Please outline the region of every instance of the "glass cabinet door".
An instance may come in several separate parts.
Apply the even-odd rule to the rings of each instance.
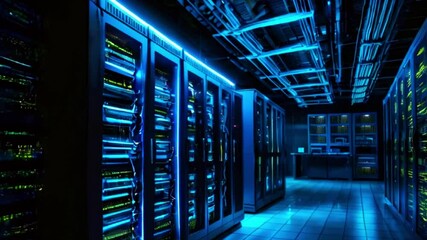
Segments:
[[[276,118],[277,125],[276,136],[276,151],[277,153],[275,159],[275,174],[276,178],[274,186],[278,189],[284,189],[285,182],[285,155],[284,151],[285,141],[284,143],[285,116],[283,112],[279,111],[277,111]]]
[[[238,94],[234,95],[234,99],[233,124],[232,130],[233,142],[233,178],[234,182],[233,187],[233,191],[234,213],[238,212],[243,211],[243,158],[243,116],[242,112],[243,110],[242,101],[242,97]]]
[[[206,119],[206,126],[205,130],[206,134],[206,146],[207,162],[205,171],[206,171],[207,204],[208,210],[208,223],[210,225],[216,222],[220,219],[220,192],[221,188],[219,184],[220,182],[220,173],[221,165],[220,167],[219,136],[219,125],[218,127],[219,119],[219,87],[216,85],[208,81],[207,86],[205,109]]]
[[[397,89],[397,84],[394,84],[392,92],[392,115],[391,113],[392,121],[392,130],[393,128],[392,135],[392,157],[393,155],[392,163],[393,171],[392,169],[393,188],[392,186],[393,194],[393,200],[392,202],[395,208],[398,209],[399,203],[399,147],[399,127],[398,123],[399,119],[398,96]]]
[[[152,144],[152,169],[149,170],[154,172],[154,191],[153,206],[144,206],[154,210],[153,221],[154,221],[153,238],[156,239],[174,238],[176,229],[176,221],[175,217],[178,210],[176,203],[177,193],[176,173],[177,149],[177,121],[180,121],[176,117],[178,113],[177,106],[176,92],[178,75],[178,60],[169,55],[162,49],[153,47],[153,63],[152,70],[154,85],[154,136]]]
[[[327,115],[308,115],[309,137],[309,153],[324,153],[328,151],[328,145],[327,147],[328,140],[327,119]]]
[[[273,145],[273,141],[272,137],[273,125],[272,108],[270,104],[266,102],[265,115],[265,129],[264,134],[265,140],[264,145],[267,151],[265,152],[264,165],[265,173],[264,184],[265,194],[268,195],[272,190],[272,175]]]
[[[339,152],[350,153],[351,149],[350,145],[351,141],[350,114],[330,114],[329,117],[330,144],[330,152]]]
[[[410,223],[414,222],[415,208],[415,200],[414,193],[415,195],[414,182],[414,173],[415,153],[413,143],[414,128],[413,109],[413,101],[414,97],[412,89],[412,75],[410,65],[412,64],[408,63],[404,70],[404,74],[403,78],[405,91],[405,109],[406,137],[405,143],[406,149],[405,148],[406,157],[406,184],[406,207],[405,205],[406,213],[406,220]]]
[[[405,143],[406,135],[406,128],[405,117],[406,113],[405,108],[405,99],[406,101],[405,92],[405,82],[403,76],[399,76],[398,86],[399,110],[398,120],[399,132],[399,141],[398,139],[399,149],[398,155],[399,161],[399,202],[399,212],[405,215],[406,197],[405,199],[406,187],[405,183],[406,177],[406,147]]]
[[[354,172],[356,178],[378,178],[378,171],[377,140],[378,142],[377,133],[377,128],[376,121],[377,123],[376,113],[354,113],[354,152],[355,168]]]
[[[255,121],[254,125],[255,129],[255,155],[256,159],[255,169],[256,195],[256,199],[262,199],[264,190],[263,182],[263,178],[264,174],[263,169],[264,155],[263,157],[264,141],[263,137],[264,133],[264,102],[262,98],[256,96],[255,101],[255,106],[254,115]]]
[[[220,157],[221,165],[221,186],[222,208],[222,216],[224,217],[229,216],[232,212],[231,196],[232,190],[232,182],[231,173],[232,167],[231,136],[230,132],[231,128],[231,102],[232,100],[230,91],[222,90],[221,93],[220,118],[220,151],[221,159]]]
[[[187,71],[187,105],[187,145],[186,149],[188,153],[187,158],[185,162],[187,170],[187,204],[188,224],[189,234],[205,229],[205,196],[204,180],[205,182],[204,167],[205,147],[204,149],[203,142],[205,141],[204,128],[205,119],[204,116],[204,78],[190,71]]]
[[[141,201],[141,173],[140,169],[142,145],[141,141],[143,90],[140,78],[138,79],[137,72],[141,70],[142,60],[141,61],[143,43],[139,42],[131,30],[122,26],[114,26],[107,23],[105,27],[105,67],[103,79],[103,112],[102,167],[102,191],[103,237],[107,239],[115,237],[126,238],[140,237],[141,233],[135,231],[142,228],[137,226],[142,222]]]

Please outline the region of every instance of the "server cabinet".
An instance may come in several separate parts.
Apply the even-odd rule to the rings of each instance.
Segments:
[[[378,178],[378,147],[377,124],[377,117],[376,113],[353,113],[354,139],[354,178]]]
[[[144,121],[144,130],[146,135],[145,143],[149,143],[145,149],[144,174],[144,237],[147,239],[173,239],[179,237],[179,219],[180,209],[178,205],[180,181],[179,174],[178,160],[180,156],[180,148],[178,131],[181,126],[179,106],[180,73],[181,63],[179,57],[173,54],[180,51],[162,40],[157,36],[151,36],[152,41],[150,45],[150,64],[148,70],[149,81],[147,81],[147,88],[151,90],[146,92],[147,97],[146,102],[146,113]]]
[[[386,145],[386,172],[386,189],[390,190],[386,196],[392,204],[396,211],[407,224],[411,230],[416,231],[419,236],[423,238],[427,238],[427,217],[425,191],[425,145],[426,140],[425,135],[425,126],[426,82],[426,52],[425,54],[426,40],[427,22],[425,22],[419,32],[408,52],[400,68],[393,84],[389,92],[383,102],[386,118],[384,119],[386,128],[391,131],[388,137],[390,143]]]
[[[21,239],[40,238],[40,204],[44,186],[42,179],[44,175],[44,168],[42,124],[42,115],[40,110],[41,62],[42,44],[41,40],[42,16],[35,3],[28,1],[17,1],[1,0],[0,6],[0,130],[0,239]]]
[[[242,170],[241,137],[236,129],[241,128],[241,115],[234,103],[239,101],[232,84],[209,68],[200,82],[196,77],[186,83],[183,79],[184,52],[181,48],[116,1],[64,2],[70,10],[60,14],[52,11],[43,12],[47,25],[42,27],[46,38],[38,42],[40,17],[30,1],[17,1],[1,0],[0,5],[0,44],[7,47],[0,49],[0,187],[0,239],[85,239],[186,239],[190,235],[182,232],[182,223],[197,227],[194,232],[204,228],[205,233],[197,238],[215,237],[232,225],[221,225],[227,221],[235,225],[243,218],[241,193],[235,186],[241,188],[242,180],[236,177]],[[49,51],[37,51],[40,44]],[[48,71],[39,72],[39,64]],[[193,110],[197,116],[183,112]],[[203,139],[199,142],[191,142],[193,138]],[[187,97],[192,87],[194,96]],[[39,97],[39,86],[44,86],[43,90]]]
[[[244,184],[243,179],[243,117],[242,110],[243,103],[242,96],[238,93],[234,91],[233,93],[232,118],[232,128],[231,132],[232,136],[232,163],[233,189],[232,193],[233,211],[233,224],[237,224],[244,218],[243,197]],[[284,170],[281,171],[282,175]]]
[[[328,143],[329,136],[328,125],[328,119],[327,114],[308,114],[308,142],[309,140],[308,149],[308,153],[324,153],[329,152]]]
[[[220,147],[221,149],[220,142],[219,122],[220,106],[220,89],[218,84],[209,77],[207,79],[207,86],[205,100],[207,118],[206,131],[207,163],[205,167],[207,195],[207,201],[208,217],[207,222],[208,232],[214,231],[221,226],[221,188],[220,186],[222,177],[221,176]]]
[[[391,126],[390,117],[391,101],[389,96],[387,96],[387,97],[383,103],[383,117],[384,121],[383,128],[383,143],[384,149],[383,147],[384,153],[384,172],[385,190],[385,194],[386,198],[391,199],[392,193],[391,187],[392,183],[391,172],[392,166],[392,162],[391,139],[391,134],[392,130]]]
[[[187,86],[187,92],[184,96],[187,108],[186,115],[187,122],[186,145],[183,155],[184,160],[183,165],[182,172],[187,183],[185,192],[183,193],[184,199],[189,199],[182,202],[188,206],[182,206],[183,209],[188,209],[183,212],[181,223],[182,222],[183,235],[188,235],[190,239],[199,239],[207,234],[206,221],[207,217],[206,194],[207,190],[205,187],[206,180],[205,167],[207,154],[206,141],[205,126],[207,119],[207,113],[205,110],[206,89],[205,82],[205,73],[193,66],[188,62],[184,62],[184,86]]]
[[[351,115],[347,113],[340,113],[336,114],[310,114],[307,116],[308,128],[308,153],[352,153],[352,132],[351,127],[352,122]]]
[[[142,195],[143,184],[142,173],[142,132],[142,121],[144,117],[144,104],[143,97],[146,91],[145,82],[140,73],[145,72],[147,49],[147,39],[143,37],[133,30],[112,17],[108,15],[104,17],[103,32],[104,67],[103,72],[103,93],[102,118],[103,124],[102,131],[102,165],[101,169],[102,179],[102,203],[103,239],[126,238],[142,238],[142,224],[143,215],[141,206],[143,202]]]
[[[347,113],[341,113],[339,114],[329,114],[329,132],[330,136],[329,147],[329,152],[336,153],[352,153],[351,125],[352,121],[351,120],[351,115]]]
[[[241,174],[242,170],[242,135],[235,129],[241,129],[241,98],[233,92],[233,88],[226,84],[207,67],[190,55],[185,54],[184,61],[184,88],[183,95],[185,110],[183,118],[187,120],[185,151],[182,155],[184,159],[180,173],[184,175],[183,180],[182,199],[189,199],[180,205],[185,209],[181,213],[181,239],[210,239],[214,238],[243,219],[243,199]]]
[[[285,190],[284,166],[285,162],[283,153],[284,137],[284,111],[278,106],[272,102],[261,93],[253,89],[246,89],[237,91],[243,96],[243,159],[244,157],[243,167],[245,170],[243,174],[244,180],[244,208],[245,212],[255,212],[260,208],[284,196]]]
[[[423,238],[427,238],[427,158],[427,73],[426,69],[427,65],[427,55],[426,51],[427,45],[427,23],[425,22],[417,38],[418,42],[413,52],[414,62],[414,66],[413,71],[415,76],[414,81],[415,89],[414,93],[415,97],[415,101],[413,105],[415,109],[415,115],[414,119],[415,123],[415,132],[413,140],[416,157],[415,180],[417,211],[416,217],[417,227],[416,226],[417,231]]]

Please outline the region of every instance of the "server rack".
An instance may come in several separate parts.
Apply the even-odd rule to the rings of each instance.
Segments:
[[[182,226],[192,224],[190,200],[199,199],[201,208],[205,215],[201,220],[205,233],[194,238],[213,238],[243,219],[241,187],[242,181],[237,174],[242,172],[241,137],[236,129],[241,122],[235,112],[240,113],[233,84],[208,67],[204,66],[200,101],[203,108],[196,109],[205,120],[201,127],[205,136],[205,144],[198,145],[193,154],[206,157],[205,165],[196,164],[202,181],[192,180],[189,173],[184,177],[184,153],[189,145],[184,139],[191,139],[186,127],[193,124],[190,116],[186,118],[188,107],[184,102],[189,88],[184,81],[183,65],[190,55],[115,0],[63,3],[71,10],[63,13],[48,11],[39,16],[30,1],[17,1],[1,0],[0,42],[8,47],[0,49],[0,111],[1,205],[0,234],[2,239],[55,239],[131,239],[185,239],[189,237]],[[201,195],[190,196],[192,189],[184,187],[197,181],[203,184]],[[207,193],[211,190],[215,207],[209,225]],[[43,28],[44,38],[38,42],[39,17],[46,17],[48,23]],[[47,48],[42,64],[39,63],[39,43]],[[43,104],[39,104],[39,79],[43,87]],[[14,21],[23,21],[36,28],[15,25]],[[13,39],[22,34],[30,45]],[[24,58],[26,66],[20,64],[13,54]],[[43,75],[38,72],[38,64],[48,70]],[[209,172],[212,177],[212,184],[207,184]],[[34,57],[34,63],[25,61]],[[39,106],[44,114],[38,114]],[[19,202],[20,195],[25,202]],[[18,99],[22,104],[15,104]]]
[[[244,212],[255,212],[262,207],[280,198],[284,197],[285,193],[285,181],[284,174],[285,160],[283,148],[284,146],[284,117],[285,112],[281,108],[255,89],[246,89],[237,91],[243,96],[243,144],[245,147],[243,151],[243,156],[245,160],[242,165],[245,170],[243,174],[244,182]]]
[[[234,88],[221,76],[186,52],[180,47],[115,1],[105,1],[105,19],[116,20],[127,26],[119,29],[125,29],[139,36],[135,37],[140,44],[141,66],[140,71],[135,71],[134,102],[139,104],[134,109],[132,130],[136,139],[141,139],[141,144],[134,147],[132,154],[138,157],[135,165],[134,180],[132,193],[139,197],[137,201],[131,201],[135,205],[131,221],[127,221],[125,226],[131,226],[132,238],[153,239],[190,239],[213,238],[243,219],[242,198],[235,195],[234,183],[242,183],[234,172],[241,172],[241,151],[235,146],[242,142],[238,134],[233,135],[232,126],[236,126],[234,115]],[[133,143],[139,142],[133,138]],[[121,40],[127,39],[122,35]]]
[[[385,180],[386,188],[390,190],[386,196],[397,212],[411,230],[415,231],[420,237],[427,238],[427,218],[425,190],[426,180],[425,176],[426,168],[425,158],[426,140],[426,109],[425,105],[427,100],[426,95],[426,82],[427,78],[426,69],[427,56],[425,52],[426,42],[427,22],[425,22],[413,42],[400,68],[393,84],[383,102],[383,108],[385,112],[385,131],[390,130],[391,134],[386,134],[386,153],[385,157],[386,165],[386,175],[390,178]]]
[[[210,239],[216,237],[225,230],[238,223],[243,219],[243,194],[237,189],[241,189],[242,181],[239,174],[242,172],[241,137],[234,128],[241,126],[241,109],[236,104],[238,97],[231,87],[228,87],[203,64],[186,53],[184,59],[184,84],[186,90],[184,95],[185,117],[188,121],[187,128],[185,132],[186,143],[185,152],[182,156],[185,160],[181,171],[183,181],[186,182],[183,192],[184,199],[189,198],[182,206],[181,221],[182,235],[184,239],[200,239],[205,238]]]
[[[309,147],[308,152],[311,153],[352,153],[352,123],[351,114],[347,113],[339,113],[335,114],[308,114],[308,140],[309,138],[308,147]]]
[[[147,112],[144,124],[147,137],[144,141],[150,144],[145,149],[145,154],[151,161],[144,161],[145,170],[144,173],[144,186],[146,183],[144,195],[144,208],[145,216],[144,237],[150,239],[173,239],[179,237],[179,218],[180,210],[178,206],[179,202],[179,184],[180,184],[178,160],[180,156],[180,147],[178,131],[181,123],[180,120],[179,100],[180,94],[180,74],[181,62],[178,56],[172,53],[179,53],[180,50],[169,45],[155,36],[149,36],[152,40],[150,47],[150,64],[148,71],[150,82],[147,86],[151,91],[147,93]],[[167,45],[167,48],[158,44]]]
[[[183,234],[187,234],[190,239],[198,239],[207,235],[206,221],[207,217],[206,196],[207,189],[205,187],[206,179],[204,164],[205,166],[207,154],[205,127],[206,123],[205,98],[206,90],[205,79],[205,73],[195,67],[188,60],[184,64],[184,86],[187,86],[187,93],[185,96],[186,100],[187,112],[186,116],[187,120],[187,130],[186,137],[187,141],[186,148],[186,155],[183,156],[185,160],[183,166],[183,174],[187,181],[185,195],[188,200],[182,208],[188,210],[183,212],[182,221]]]
[[[142,234],[142,226],[139,225],[143,218],[141,192],[143,188],[142,173],[142,124],[144,104],[143,97],[146,90],[142,76],[137,72],[146,71],[147,39],[141,36],[137,32],[107,14],[103,19],[104,41],[103,104],[102,108],[103,118],[102,151],[102,195],[103,239],[128,238],[139,238]]]
[[[308,114],[308,129],[309,127],[308,136],[309,141],[308,148],[308,153],[322,153],[329,152],[328,144],[329,140],[328,121],[328,114]]]
[[[36,4],[30,1],[17,1],[1,0],[0,6],[0,117],[0,239],[19,239],[40,238],[40,203],[44,185],[42,181],[44,173],[44,165],[42,125],[42,115],[40,109],[41,62],[43,49],[40,32],[42,28],[42,16]]]
[[[341,113],[337,114],[329,114],[329,131],[330,135],[329,148],[330,152],[335,153],[352,153],[352,143],[351,145],[352,140],[351,127],[352,125],[351,114],[347,113]]]
[[[354,149],[354,178],[361,179],[372,178],[374,179],[378,178],[378,152],[377,121],[377,117],[376,113],[372,112],[368,113],[353,113]]]

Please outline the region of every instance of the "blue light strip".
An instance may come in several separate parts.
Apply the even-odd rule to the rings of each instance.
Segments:
[[[108,0],[118,8],[123,11],[131,17],[143,25],[148,27],[153,33],[164,41],[176,48],[180,51],[182,50],[182,47],[181,47],[171,40],[164,35],[152,26],[147,23],[140,18],[128,9],[115,0]]]
[[[106,179],[104,180],[108,183],[114,183],[125,182],[129,182],[134,181],[130,178],[114,178],[112,179]]]
[[[241,26],[240,28],[233,31],[224,31],[220,34],[223,35],[239,35],[245,32],[260,28],[261,28],[278,25],[297,21],[303,19],[313,17],[314,13],[313,11],[309,11],[311,12],[306,12],[290,13],[283,15],[282,15],[268,19],[263,20],[253,23],[248,24],[245,26]]]
[[[106,150],[120,150],[131,151],[132,149],[132,147],[130,146],[126,147],[126,146],[119,147],[107,146],[103,146],[103,149]]]
[[[112,216],[121,214],[123,213],[132,211],[132,209],[131,208],[127,208],[119,211],[116,211],[111,213],[105,214],[103,214],[103,218],[108,218]]]
[[[314,73],[326,71],[326,69],[322,68],[321,69],[311,68],[307,68],[303,69],[299,69],[283,72],[282,72],[277,75],[267,76],[270,77],[274,77],[278,78],[279,77],[283,77],[293,75],[306,74],[310,73]],[[266,77],[259,77],[262,79],[268,78]]]
[[[305,88],[309,88],[319,86],[325,86],[329,84],[325,82],[323,83],[313,83],[307,84],[295,85],[291,85],[290,88],[292,89]]]
[[[165,36],[160,32],[156,29],[154,27],[150,26],[150,28],[156,36],[157,36],[174,47],[180,51],[182,51],[182,47],[181,47],[171,40]]]
[[[133,123],[129,120],[117,119],[116,118],[106,117],[105,120],[106,118],[106,122],[110,123],[119,124],[130,125]]]
[[[20,65],[23,66],[30,68],[31,68],[31,66],[27,64],[14,60],[13,59],[2,56],[0,57],[2,58],[15,63]]]
[[[103,104],[105,105],[103,105],[104,108],[118,111],[130,113],[134,113],[134,111],[132,110],[127,109],[123,108],[116,107],[108,105]]]
[[[133,75],[134,73],[134,72],[122,67],[110,62],[106,61],[105,63],[108,65],[113,66],[111,67],[116,68],[120,70],[129,74],[129,75]]]
[[[133,188],[133,186],[131,185],[127,185],[123,186],[115,187],[108,188],[108,187],[103,189],[104,192],[109,192],[113,191],[122,190]]]
[[[310,45],[308,46],[304,44],[298,44],[300,43],[289,46],[288,46],[281,48],[276,49],[266,52],[261,53],[257,55],[251,55],[243,57],[239,57],[239,59],[243,59],[247,58],[248,59],[261,58],[268,57],[276,55],[284,54],[302,51],[306,51],[316,49],[320,46],[318,45]]]
[[[177,207],[175,208],[177,212],[177,218],[178,220],[176,221],[177,229],[179,230],[181,229],[180,224],[181,214],[180,198],[181,200],[180,192],[181,194],[180,185],[181,185],[180,180],[181,179],[180,174],[181,173],[180,168],[181,161],[179,160],[181,159],[180,154],[180,137],[179,130],[181,125],[180,122],[180,114],[181,112],[179,108],[180,104],[175,104],[176,110],[176,124],[175,128],[176,130],[175,134],[176,138],[176,158],[177,174],[176,178],[177,183],[176,194],[177,195],[176,200]],[[180,99],[181,86],[180,82],[180,74],[177,74],[176,85],[177,88],[176,93],[176,99]]]
[[[129,158],[129,155],[127,154],[103,154],[102,158],[103,157],[105,159],[114,159]]]
[[[181,51],[183,49],[173,41],[168,38],[156,29],[141,19],[129,10],[115,0],[109,0],[110,2],[136,20],[142,24],[148,27],[152,30],[154,34],[166,42],[170,44],[174,47]],[[206,68],[231,86],[234,88],[235,84],[216,71],[206,65],[185,51],[184,53],[194,61]],[[119,66],[115,65],[111,63],[107,63],[121,69],[124,71],[128,72],[130,71]],[[312,11],[311,14],[313,14]]]
[[[106,196],[102,196],[102,201],[105,201],[117,198],[124,197],[128,196],[130,194],[126,193],[120,193],[122,194],[118,194]]]
[[[108,143],[115,144],[126,145],[133,146],[133,143],[131,142],[120,141],[112,140],[107,140],[103,139],[103,141],[102,139],[103,143]]]
[[[128,224],[132,221],[129,219],[125,219],[127,220],[123,220],[103,227],[103,232],[105,232],[112,229],[125,224]]]
[[[115,0],[108,0],[118,8],[123,11],[135,20],[142,24],[143,25],[149,27],[150,25],[144,21],[132,12]]]
[[[205,64],[188,53],[186,52],[184,52],[185,55],[190,58],[198,64],[202,65],[203,67],[207,69],[214,74],[219,77],[225,82],[229,84],[230,86],[234,87],[235,85],[235,84],[225,77]]]

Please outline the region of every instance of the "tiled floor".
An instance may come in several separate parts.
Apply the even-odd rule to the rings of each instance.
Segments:
[[[368,181],[328,180],[315,180],[287,178],[287,192],[285,198],[276,202],[255,214],[246,214],[241,226],[235,228],[220,239],[252,240],[283,239],[335,240],[335,239],[363,240],[378,239],[414,240],[419,239],[405,228],[401,222],[394,217],[384,199],[384,187],[383,182]]]

